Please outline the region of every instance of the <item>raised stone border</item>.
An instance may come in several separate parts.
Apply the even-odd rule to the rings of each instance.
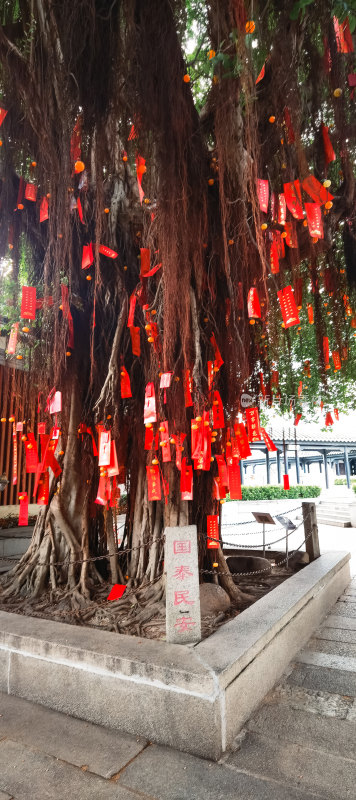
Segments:
[[[302,647],[349,583],[349,553],[332,552],[321,556],[198,645],[179,645],[153,641],[3,612],[0,612],[0,691],[19,696],[71,715],[208,758],[217,760],[231,744],[243,724],[281,675],[298,650]]]

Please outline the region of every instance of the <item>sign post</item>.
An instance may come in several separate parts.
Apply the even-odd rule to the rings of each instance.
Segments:
[[[289,545],[288,538],[289,532],[296,530],[296,525],[287,517],[283,515],[276,515],[276,518],[281,524],[285,529],[286,539],[286,563],[287,569],[289,564]]]
[[[266,524],[275,524],[275,522],[273,518],[269,513],[261,512],[252,512],[252,513],[255,518],[257,522],[263,525],[263,557],[265,557],[265,528]]]
[[[183,526],[165,528],[165,562],[166,584],[166,638],[167,642],[183,644],[194,643],[201,641],[201,623],[198,562],[197,531],[196,526]]]

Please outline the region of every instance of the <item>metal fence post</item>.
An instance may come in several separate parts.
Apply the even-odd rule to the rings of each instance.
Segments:
[[[319,541],[317,520],[315,503],[304,501],[302,504],[303,519],[306,544],[306,551],[308,554],[311,562],[320,556],[320,548]]]

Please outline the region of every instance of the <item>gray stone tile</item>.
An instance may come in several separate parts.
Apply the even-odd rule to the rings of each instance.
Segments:
[[[338,655],[344,657],[351,657],[356,659],[356,631],[354,643],[337,640],[339,641],[324,639],[318,639],[314,638],[309,641],[306,649],[323,653]]]
[[[335,693],[324,692],[319,689],[315,690],[296,685],[291,685],[286,682],[277,686],[265,699],[265,704],[277,704],[281,707],[285,706],[288,710],[289,715],[293,710],[309,711],[307,712],[317,714],[327,717],[334,717],[338,719],[347,719],[352,709],[356,706],[356,702],[354,698],[340,695]]]
[[[296,657],[295,662],[307,664],[319,667],[324,667],[327,669],[336,669],[350,672],[356,675],[356,659],[352,657],[315,651],[310,649],[302,649]]]
[[[0,800],[12,800],[12,799],[10,795],[1,791],[0,792]]]
[[[356,630],[356,619],[335,614],[333,608],[333,613],[325,619],[323,627],[327,627],[348,630]]]
[[[297,664],[287,679],[288,683],[316,690],[349,696],[356,697],[356,674],[336,669],[329,669],[301,664]]]
[[[265,704],[256,712],[246,725],[247,730],[267,738],[271,736],[280,743],[296,744],[312,749],[322,750],[328,753],[356,760],[356,722],[347,721],[319,713],[314,713],[314,708],[311,700],[310,710],[299,710],[293,709],[293,714],[287,705],[277,704]]]
[[[323,628],[318,630],[314,635],[314,640],[318,640],[319,642],[323,640],[334,641],[334,642],[356,644],[356,630],[349,630],[334,628],[323,627]]]
[[[19,800],[85,800],[135,800],[135,795],[114,783],[55,759],[50,756],[34,751],[18,743],[7,739],[0,742],[0,785],[2,790]],[[143,792],[140,796],[141,800],[146,800]]]
[[[8,686],[8,663],[9,656],[8,652],[4,650],[0,650],[0,692],[7,692]]]
[[[14,696],[0,694],[0,738],[5,737],[40,750],[79,767],[86,766],[90,772],[109,778],[118,772],[144,748],[146,742],[125,734],[103,728],[84,721],[51,710]]]
[[[286,782],[288,786],[298,786],[306,792],[316,792],[324,798],[330,798],[342,800],[349,800],[354,797],[356,778],[356,761],[337,756],[327,752],[287,742],[284,743],[271,737],[265,738],[253,732],[249,732],[241,745],[241,749],[230,757],[229,763],[240,769],[251,771],[255,774]],[[290,797],[287,791],[285,797]]]
[[[349,618],[356,618],[356,602],[339,601],[335,605],[333,609],[333,615],[338,616],[345,616]]]
[[[144,790],[159,800],[288,800],[311,800],[310,794],[293,787],[288,787],[273,780],[264,780],[237,770],[233,767],[209,762],[183,753],[156,746],[148,748],[130,765],[125,769],[119,779],[119,783],[137,791]]]

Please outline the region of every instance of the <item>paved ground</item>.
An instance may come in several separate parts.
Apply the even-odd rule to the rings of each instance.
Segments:
[[[0,800],[145,800],[313,800],[346,800],[356,797],[356,579],[353,580],[341,599],[337,602],[328,618],[292,664],[280,683],[268,696],[238,737],[235,749],[218,764],[207,761],[65,716],[15,697],[0,694]]]

